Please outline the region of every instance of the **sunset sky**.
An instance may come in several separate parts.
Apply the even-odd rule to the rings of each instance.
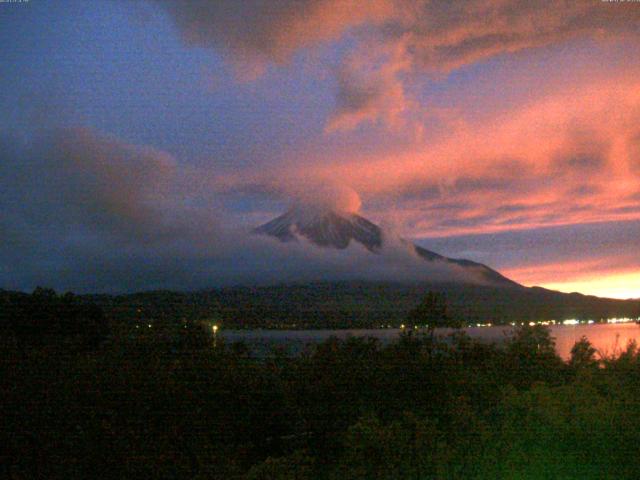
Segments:
[[[218,263],[230,246],[229,231],[247,230],[283,212],[292,199],[309,191],[329,191],[334,200],[374,221],[438,253],[485,263],[521,284],[621,298],[640,296],[640,2],[495,0],[441,1],[417,0],[256,0],[34,1],[0,4],[0,205],[0,288],[30,289],[42,284],[82,291],[115,291],[176,286],[202,287],[221,270],[242,269],[237,258]]]

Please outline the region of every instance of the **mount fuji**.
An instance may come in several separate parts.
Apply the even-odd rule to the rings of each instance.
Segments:
[[[109,316],[121,315],[125,312],[150,312],[155,316],[176,317],[219,318],[226,328],[374,328],[404,325],[410,313],[430,291],[445,294],[451,316],[464,324],[482,323],[503,324],[547,320],[579,319],[640,318],[640,301],[607,299],[520,285],[485,265],[468,260],[448,258],[399,238],[391,232],[357,214],[358,201],[349,203],[355,208],[338,208],[348,203],[337,195],[331,205],[304,204],[295,206],[282,215],[255,229],[253,233],[270,237],[285,244],[276,251],[286,257],[290,249],[294,265],[307,260],[307,244],[302,251],[286,243],[307,242],[312,250],[311,261],[323,260],[326,252],[328,268],[333,269],[338,262],[337,276],[321,275],[315,279],[292,280],[285,274],[276,283],[250,283],[216,287],[191,293],[160,291],[117,296],[91,295],[91,300],[103,307]],[[301,267],[314,271],[315,266],[302,263]],[[380,272],[394,275],[385,277]]]
[[[283,242],[293,242],[303,238],[315,245],[322,248],[345,249],[353,242],[361,245],[373,255],[382,254],[386,239],[391,238],[392,234],[356,213],[329,208],[303,205],[298,205],[291,208],[284,214],[254,229],[253,233],[274,237]],[[401,243],[417,255],[418,259],[438,267],[451,267],[468,274],[469,281],[464,283],[477,283],[479,278],[483,284],[499,287],[523,287],[485,265],[470,260],[449,258],[416,245],[406,239],[400,239]]]

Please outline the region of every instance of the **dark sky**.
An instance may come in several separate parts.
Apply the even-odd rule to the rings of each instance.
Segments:
[[[153,288],[200,288],[214,284],[337,275],[401,275],[399,267],[381,266],[372,273],[364,252],[332,253],[327,259],[304,247],[295,252],[247,238],[246,230],[282,212],[292,200],[311,191],[345,209],[359,209],[362,215],[443,254],[484,262],[522,283],[620,297],[640,297],[640,58],[638,54],[640,6],[638,2],[479,0],[454,2],[394,0],[363,2],[354,0],[64,1],[31,0],[20,3],[0,3],[0,277],[0,287],[30,290],[38,284],[80,291],[122,291]]]

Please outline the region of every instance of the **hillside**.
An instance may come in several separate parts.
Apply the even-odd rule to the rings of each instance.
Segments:
[[[220,322],[225,328],[373,328],[389,325],[397,326],[405,322],[408,313],[428,291],[445,292],[452,314],[468,323],[477,322],[499,324],[525,321],[575,318],[599,320],[614,317],[640,317],[640,301],[607,299],[577,294],[567,294],[539,288],[506,288],[452,284],[412,284],[361,282],[342,282],[271,286],[222,288],[190,293],[160,291],[113,296],[107,295],[94,295],[84,297],[99,304],[110,318],[128,320],[153,320],[210,319]]]

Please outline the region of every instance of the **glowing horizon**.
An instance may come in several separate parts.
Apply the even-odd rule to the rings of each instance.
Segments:
[[[567,293],[577,292],[587,295],[593,295],[606,298],[627,299],[632,299],[636,300],[640,299],[640,273],[628,273],[626,274],[612,274],[594,278],[578,278],[571,280],[556,283],[552,282],[547,283],[543,283],[536,285],[549,289]]]

